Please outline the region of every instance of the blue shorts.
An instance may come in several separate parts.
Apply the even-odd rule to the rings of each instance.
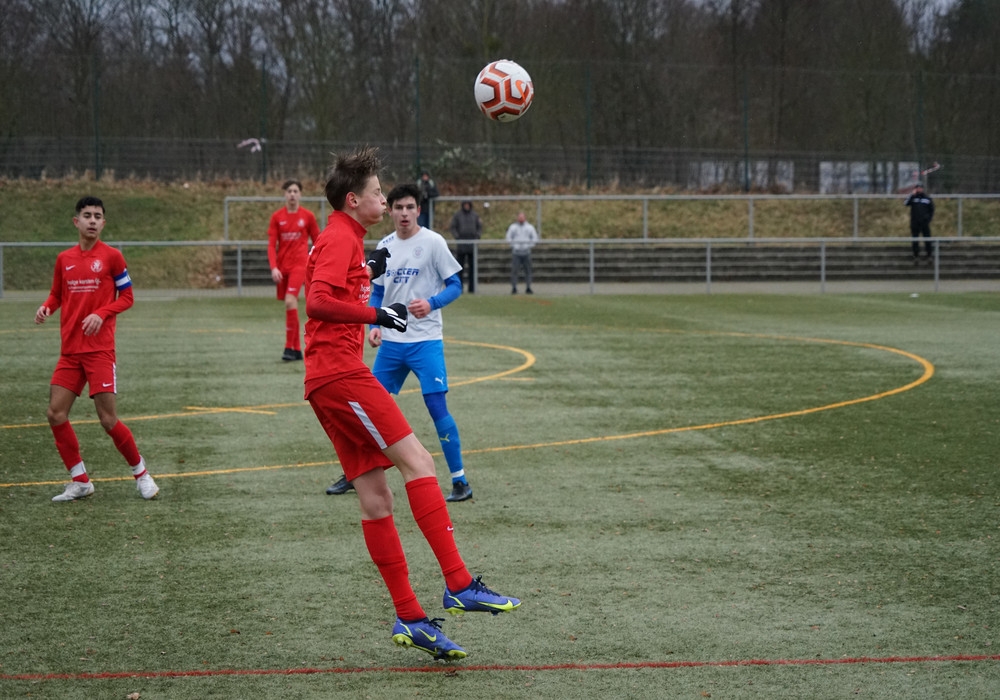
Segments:
[[[378,350],[372,369],[373,374],[389,393],[398,394],[411,370],[420,382],[422,395],[448,391],[447,377],[442,340],[432,340],[409,343],[383,341]]]

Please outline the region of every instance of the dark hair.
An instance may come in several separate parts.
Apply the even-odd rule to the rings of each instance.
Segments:
[[[81,212],[83,208],[90,206],[100,207],[103,213],[105,210],[102,200],[93,196],[83,196],[76,204],[75,210],[78,215]]]
[[[293,185],[297,185],[301,192],[303,188],[302,184],[299,180],[293,179],[289,179],[284,182],[282,186],[282,191],[287,191],[288,188]]]
[[[419,208],[420,200],[420,190],[416,185],[407,183],[397,185],[391,190],[387,196],[387,204],[389,208],[392,208],[394,202],[407,197],[412,197],[416,202]]]
[[[377,147],[366,146],[344,156],[334,156],[334,164],[329,172],[325,186],[325,196],[335,211],[343,211],[347,195],[351,192],[360,193],[366,185],[371,177],[377,176],[381,166]]]

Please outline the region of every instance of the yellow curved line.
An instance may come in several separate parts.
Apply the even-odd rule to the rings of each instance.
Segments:
[[[935,370],[934,365],[920,356],[892,347],[865,343],[824,339],[777,336],[758,334],[720,333],[724,335],[778,339],[851,346],[884,351],[900,355],[916,361],[923,367],[923,373],[917,380],[893,389],[867,396],[804,409],[760,416],[691,426],[678,427],[607,436],[594,437],[521,445],[465,450],[469,454],[476,454],[585,444],[606,441],[622,440],[751,424],[806,415],[877,400],[908,391],[928,381],[933,377]]]
[[[139,416],[132,416],[125,419],[129,422],[188,417],[226,413],[241,413],[273,415],[275,409],[308,406],[304,400],[300,402],[267,404],[243,407],[218,407],[184,406],[185,412]],[[526,370],[535,364],[536,358],[532,353],[515,347],[487,343],[446,339],[446,343],[502,350],[522,355],[525,359],[519,366],[493,374],[450,383],[451,387],[465,386],[481,382],[497,380]],[[48,422],[23,424],[1,425],[0,429],[16,429],[48,427]],[[75,420],[76,425],[94,424],[99,423],[97,419]],[[411,393],[419,391],[418,387],[399,393]]]
[[[447,343],[507,351],[522,355],[526,359],[522,364],[514,368],[493,374],[450,383],[450,387],[465,386],[481,382],[497,380],[524,371],[535,364],[536,359],[533,354],[525,350],[511,346],[507,346],[487,343],[446,339]],[[419,391],[419,386],[399,393],[413,393]]]
[[[175,478],[183,478],[197,476],[209,476],[273,470],[292,468],[300,468],[322,466],[331,466],[340,463],[337,461],[325,461],[279,465],[271,465],[252,467],[233,468],[177,473],[163,473],[157,472],[155,476],[156,480]],[[0,483],[0,488],[20,486],[22,487],[56,485],[66,484],[65,479],[58,480],[9,483]],[[94,482],[110,482],[134,480],[134,476],[119,476],[117,477],[108,477],[90,478]]]
[[[935,373],[934,365],[920,356],[897,348],[867,343],[827,339],[776,335],[705,331],[706,334],[818,343],[870,349],[892,353],[913,360],[922,366],[923,372],[919,378],[905,385],[871,395],[793,411],[698,425],[668,428],[630,433],[536,443],[464,450],[465,454],[480,454],[587,444],[599,442],[625,440],[751,424],[807,415],[877,400],[908,391],[929,381]],[[461,386],[498,379],[520,372],[534,365],[536,358],[532,353],[515,347],[469,341],[447,340],[451,343],[509,351],[522,355],[526,360],[517,367],[490,375],[457,382],[452,386]],[[181,417],[230,412],[269,413],[268,409],[308,405],[296,402],[240,408],[220,408],[184,407],[190,412],[128,418],[129,421],[174,417]],[[231,474],[282,469],[334,465],[337,461],[222,469],[170,474],[157,474],[156,479]],[[65,480],[11,483],[0,483],[0,487],[55,485],[61,484]],[[127,481],[131,476],[94,478],[102,482]],[[2,426],[4,428],[35,427],[30,425]],[[97,423],[94,419],[78,423]]]

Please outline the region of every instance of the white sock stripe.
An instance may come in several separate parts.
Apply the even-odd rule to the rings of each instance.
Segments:
[[[70,474],[71,478],[75,478],[86,474],[85,464],[82,461],[70,469]]]
[[[378,445],[380,449],[384,450],[388,446],[380,434],[369,417],[359,403],[355,402],[349,402],[349,405]]]
[[[450,472],[450,476],[454,479],[460,478],[465,476],[464,468],[462,469],[458,469],[460,470]]]

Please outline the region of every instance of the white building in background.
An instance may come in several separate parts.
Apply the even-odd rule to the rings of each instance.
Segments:
[[[719,160],[691,162],[689,170],[688,185],[689,189],[712,190],[720,187],[741,189],[746,179],[747,161]],[[794,162],[786,160],[749,160],[749,177],[751,190],[779,193],[791,193],[794,189]]]
[[[824,161],[819,164],[819,194],[893,194],[911,187],[919,180],[919,166],[917,162],[903,161],[899,162],[853,161]]]

